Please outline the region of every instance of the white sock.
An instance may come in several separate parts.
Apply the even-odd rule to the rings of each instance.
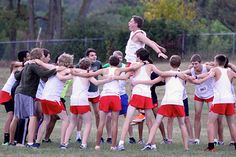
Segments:
[[[76,136],[76,140],[79,139],[81,139],[81,131],[77,131]]]
[[[119,141],[119,145],[123,145],[124,143],[124,141]]]

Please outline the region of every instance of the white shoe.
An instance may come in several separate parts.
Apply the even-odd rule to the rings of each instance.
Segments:
[[[199,145],[200,144],[200,140],[199,139],[195,139],[194,142],[194,144]]]

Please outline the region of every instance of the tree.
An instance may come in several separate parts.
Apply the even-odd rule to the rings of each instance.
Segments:
[[[35,39],[35,21],[34,17],[35,19],[34,12],[34,0],[28,0],[28,9],[29,23],[29,39]]]

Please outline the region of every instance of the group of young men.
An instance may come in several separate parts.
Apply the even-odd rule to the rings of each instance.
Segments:
[[[159,70],[152,62],[149,57],[149,52],[144,48],[146,44],[153,49],[160,57],[167,58],[165,49],[153,41],[146,37],[146,33],[141,28],[144,20],[138,16],[133,16],[129,22],[130,37],[127,43],[125,54],[127,65],[122,64],[123,56],[122,52],[116,50],[109,58],[109,63],[102,68],[101,62],[97,61],[96,50],[90,48],[86,52],[86,57],[81,59],[75,67],[73,65],[73,56],[65,53],[61,54],[58,58],[56,64],[49,64],[47,49],[35,48],[28,52],[24,53],[23,57],[18,57],[20,62],[14,62],[11,75],[0,93],[0,103],[5,105],[8,116],[4,128],[4,144],[15,145],[15,140],[19,133],[15,134],[17,127],[21,119],[29,118],[28,131],[28,137],[26,146],[32,148],[39,148],[43,139],[44,134],[46,131],[45,142],[50,142],[49,137],[57,118],[62,120],[60,139],[60,149],[67,149],[69,145],[69,140],[75,127],[77,127],[77,132],[76,141],[81,142],[80,149],[86,149],[91,129],[91,111],[89,102],[91,102],[94,112],[97,130],[95,149],[100,150],[100,145],[104,140],[102,136],[104,127],[106,126],[108,134],[107,142],[111,144],[111,150],[126,150],[124,145],[127,132],[130,134],[129,143],[136,143],[131,126],[131,122],[142,122],[137,120],[133,120],[133,114],[137,109],[145,113],[145,118],[149,134],[148,139],[142,150],[151,150],[156,149],[155,136],[157,128],[161,130],[164,143],[172,143],[172,126],[173,118],[177,117],[182,136],[183,144],[185,150],[189,149],[188,144],[200,144],[201,116],[202,108],[204,102],[208,103],[209,109],[207,129],[208,131],[208,146],[206,150],[211,151],[215,151],[214,138],[218,139],[217,144],[223,144],[223,130],[222,115],[225,115],[230,130],[232,143],[236,147],[236,129],[233,120],[233,116],[235,113],[235,99],[232,81],[236,76],[236,68],[233,64],[229,63],[227,57],[222,54],[215,56],[214,61],[206,64],[201,64],[201,57],[197,54],[193,55],[190,60],[192,65],[190,69],[183,71],[179,69],[181,62],[181,58],[177,55],[171,56],[169,60],[170,66],[170,70],[164,71]],[[187,81],[196,84],[195,88],[194,107],[195,111],[194,128],[194,135],[189,118],[188,103],[185,85]],[[70,98],[70,116],[68,116],[65,105],[62,98],[71,83],[72,83],[72,92]],[[154,87],[165,84],[165,94],[159,107],[158,105]],[[125,118],[122,129],[120,139],[117,146],[118,120],[120,114],[124,114]],[[129,103],[125,87],[128,79],[130,79],[132,90]],[[163,117],[168,117],[168,138],[166,137],[164,127],[162,121]],[[139,123],[140,133],[139,142],[142,143],[142,123]],[[103,84],[101,94],[97,86]],[[82,123],[86,125],[81,136]],[[29,54],[30,60],[26,61]],[[99,74],[103,79],[98,79]],[[153,114],[156,118],[153,122]],[[216,133],[218,129],[218,136]]]

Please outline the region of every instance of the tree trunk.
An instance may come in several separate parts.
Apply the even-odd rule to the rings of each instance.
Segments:
[[[34,12],[34,0],[28,0],[28,8],[29,22],[29,39],[35,39],[35,27]]]
[[[54,26],[55,30],[54,34],[54,38],[61,38],[62,34],[62,9],[61,0],[54,0],[55,5],[54,18],[55,16],[54,21]]]
[[[54,13],[53,15],[54,9],[54,0],[49,0],[49,13],[48,17],[49,15],[48,20],[48,30],[47,28],[48,32],[48,37],[49,39],[53,39],[54,33],[54,26],[53,28],[54,24]]]
[[[92,0],[83,0],[82,4],[79,11],[79,18],[85,18],[89,11],[89,8],[92,2]]]

